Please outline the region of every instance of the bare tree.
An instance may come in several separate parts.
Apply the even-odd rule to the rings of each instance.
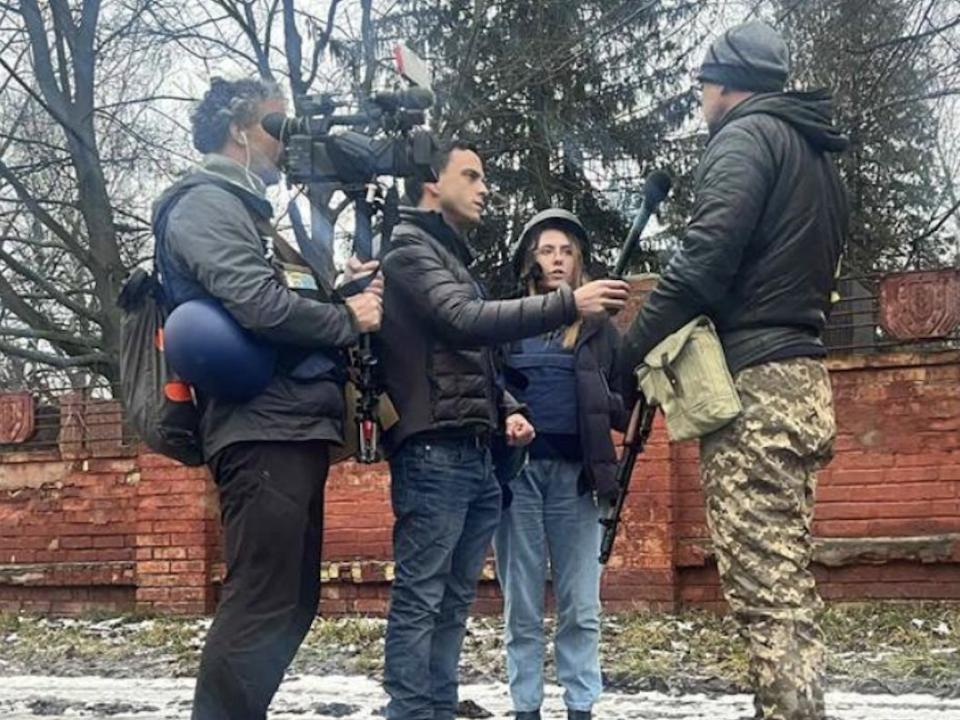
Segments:
[[[149,110],[158,102],[157,88],[167,63],[156,43],[146,42],[140,31],[149,0],[102,4],[97,0],[72,5],[64,0],[23,0],[16,9],[8,7],[0,38],[0,77],[3,89],[0,124],[0,352],[27,368],[58,368],[65,376],[83,379],[92,375],[118,381],[119,317],[114,303],[128,268],[147,252],[149,223],[144,216],[143,179],[171,162],[171,145],[162,139],[168,124]]]
[[[164,178],[173,176],[191,161],[183,103],[195,100],[190,83],[178,79],[200,67],[209,71],[215,66],[289,81],[296,96],[325,79],[324,51],[335,45],[335,19],[340,0],[331,0],[321,18],[305,13],[291,0],[260,2],[213,1],[186,6],[161,0],[85,0],[81,2],[25,0],[17,7],[0,7],[0,327],[0,351],[6,359],[0,382],[8,385],[39,382],[39,374],[83,384],[98,376],[112,383],[118,380],[119,319],[114,300],[130,267],[150,257],[152,245],[148,207]]]
[[[882,0],[904,20],[857,33],[816,22],[817,8],[849,7],[844,17],[858,17],[858,0],[831,3],[782,0],[631,2],[596,0],[569,8],[526,0],[410,0],[304,3],[293,0],[211,0],[190,4],[167,0],[24,0],[18,4],[0,4],[0,354],[0,384],[40,383],[52,378],[83,383],[95,376],[116,382],[119,321],[114,302],[125,273],[153,251],[148,206],[163,184],[192,162],[185,108],[212,74],[256,74],[287,83],[293,97],[324,90],[366,96],[381,79],[393,41],[408,40],[434,63],[439,106],[433,116],[438,130],[477,139],[487,153],[491,175],[505,195],[478,241],[485,269],[495,271],[506,255],[506,238],[533,206],[559,201],[582,212],[598,236],[615,242],[642,172],[668,161],[678,173],[673,205],[681,210],[687,169],[696,158],[697,138],[686,123],[696,103],[684,73],[700,59],[702,40],[714,33],[717,17],[764,16],[807,41],[829,33],[830,70],[868,79],[875,91],[853,81],[846,111],[862,134],[881,120],[921,109],[935,120],[913,123],[925,133],[923,173],[936,178],[937,197],[911,200],[910,239],[891,255],[915,264],[928,257],[929,241],[960,236],[957,188],[960,142],[950,120],[960,98],[960,21],[955,4],[927,0]],[[333,223],[346,205],[335,184],[311,188],[315,223]],[[873,135],[865,147],[909,157],[918,139]],[[879,166],[865,197],[917,180]],[[892,237],[903,236],[901,217],[887,216],[882,203],[862,217]],[[536,15],[553,30],[536,32],[523,21]]]

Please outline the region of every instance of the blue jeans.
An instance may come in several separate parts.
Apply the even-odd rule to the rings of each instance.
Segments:
[[[564,701],[568,709],[589,711],[600,695],[602,684],[599,661],[600,611],[599,591],[601,570],[598,558],[601,535],[600,512],[591,493],[579,495],[577,486],[582,464],[563,460],[540,459],[531,461],[511,484],[514,500],[504,515],[494,541],[498,576],[504,593],[508,676],[512,701],[516,711],[532,711],[539,708],[543,699],[543,667],[545,642],[543,625],[548,553],[557,615],[555,647],[558,682],[565,688]]]
[[[458,664],[469,608],[475,597],[476,587],[500,515],[501,491],[494,474],[489,450],[468,439],[418,441],[407,441],[391,459],[391,496],[395,518],[394,533],[395,578],[392,586],[385,647],[384,688],[390,697],[386,716],[391,720],[453,720],[457,709]]]

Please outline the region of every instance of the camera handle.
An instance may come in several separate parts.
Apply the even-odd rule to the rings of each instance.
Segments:
[[[359,441],[357,456],[358,462],[368,464],[377,462],[380,458],[380,428],[376,414],[378,399],[376,376],[377,359],[372,350],[372,339],[369,333],[361,334],[355,365],[357,372],[357,399],[356,416]],[[358,196],[354,198],[355,221],[354,244],[354,254],[362,261],[371,259],[373,254],[372,216],[374,209],[366,196]]]
[[[381,429],[377,413],[380,393],[377,371],[378,360],[372,349],[372,339],[370,334],[363,334],[360,339],[356,362],[357,376],[357,402],[356,413],[359,441],[357,457],[358,462],[366,464],[378,462],[381,458],[380,436]],[[354,254],[362,261],[374,259],[372,217],[378,210],[381,215],[381,236],[379,257],[382,256],[389,244],[393,228],[399,220],[399,195],[395,180],[382,199],[378,198],[376,185],[368,185],[362,195],[358,192],[354,197],[355,215]]]

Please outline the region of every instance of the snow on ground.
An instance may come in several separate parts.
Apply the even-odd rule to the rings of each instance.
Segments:
[[[96,677],[60,677],[27,675],[0,677],[0,716],[7,720],[87,718],[110,718],[114,720],[163,720],[188,717],[193,686],[192,678],[122,679]],[[287,677],[271,707],[271,720],[318,720],[328,718],[363,720],[382,719],[385,696],[378,682],[363,676],[327,676],[305,675]],[[611,692],[604,695],[593,716],[599,720],[738,720],[752,716],[752,703],[747,695],[669,695],[658,693],[623,694]],[[837,720],[960,720],[960,699],[940,699],[927,695],[868,695],[834,692],[827,696],[829,714]],[[462,686],[461,699],[471,700],[497,717],[505,717],[511,708],[506,687],[498,682]],[[559,720],[565,717],[559,688],[550,686],[544,708],[544,720]]]

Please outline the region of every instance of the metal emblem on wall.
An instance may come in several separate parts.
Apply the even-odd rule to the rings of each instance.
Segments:
[[[23,443],[33,435],[35,427],[34,406],[34,398],[30,392],[19,392],[17,393],[0,393],[0,444],[16,444]]]
[[[942,338],[950,336],[960,324],[960,270],[941,270],[889,274],[881,281],[879,289],[880,324],[885,333],[899,340],[908,340]]]

